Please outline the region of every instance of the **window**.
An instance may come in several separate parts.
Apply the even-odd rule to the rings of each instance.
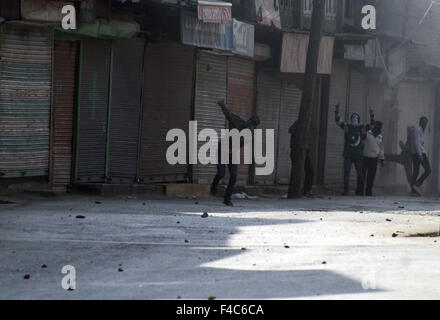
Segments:
[[[336,17],[336,0],[326,0],[325,8],[325,12],[326,16],[335,17]]]
[[[353,17],[353,5],[351,1],[350,0],[346,0],[345,3],[345,17],[349,19],[352,19]]]
[[[312,14],[313,4],[313,0],[304,0],[304,14]]]
[[[280,6],[284,9],[291,9],[293,6],[293,0],[281,0],[280,2]]]
[[[326,0],[325,7],[325,15],[331,17],[336,17],[337,9],[337,7],[336,0]],[[308,15],[312,15],[313,5],[313,0],[304,0],[303,5],[304,3],[304,14]]]

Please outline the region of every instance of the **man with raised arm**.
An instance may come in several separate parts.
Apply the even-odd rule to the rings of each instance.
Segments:
[[[374,123],[374,113],[372,109],[370,109],[370,125],[362,125],[360,122],[360,115],[356,113],[351,114],[350,123],[342,122],[339,114],[340,104],[338,103],[335,107],[335,122],[340,128],[344,130],[344,191],[343,195],[349,195],[350,170],[354,163],[357,175],[357,182],[356,195],[363,196],[364,183],[363,170],[363,157],[364,141],[366,138],[367,132]]]
[[[235,129],[241,131],[245,129],[249,129],[253,130],[257,126],[259,125],[260,121],[257,116],[253,116],[247,121],[244,120],[230,111],[224,101],[225,100],[221,100],[216,103],[220,106],[225,116],[228,121],[230,130]],[[230,138],[229,145],[229,163],[228,165],[230,176],[229,182],[225,193],[224,200],[224,204],[228,206],[233,206],[233,203],[231,202],[231,198],[233,191],[237,178],[238,165],[232,163],[232,142]],[[226,171],[226,165],[222,163],[221,158],[221,148],[222,142],[219,140],[218,156],[217,173],[212,183],[211,188],[211,194],[215,196],[217,192],[218,183],[224,178]],[[244,147],[242,143],[240,143],[240,147]]]

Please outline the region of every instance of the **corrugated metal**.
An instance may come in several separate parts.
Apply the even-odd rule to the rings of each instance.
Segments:
[[[109,80],[111,53],[111,41],[107,40],[83,40],[82,45],[80,92],[78,121],[77,152],[76,174],[78,182],[101,182],[105,180],[105,172],[107,129],[108,101],[109,93]]]
[[[289,184],[290,180],[291,164],[291,160],[290,156],[291,152],[290,145],[290,138],[289,129],[294,122],[298,119],[301,102],[302,91],[293,83],[286,80],[282,82],[281,95],[281,102],[279,118],[278,152],[276,165],[276,182],[279,184]]]
[[[7,177],[42,176],[48,174],[49,164],[49,148],[50,114],[52,59],[52,34],[46,29],[36,27],[28,28],[7,23],[0,27],[0,171]]]
[[[366,74],[361,70],[353,69],[352,67],[350,74],[350,86],[349,107],[350,115],[355,112],[359,114],[361,118],[361,123],[369,123],[369,114],[366,105],[367,94],[366,89]]]
[[[73,127],[73,120],[75,97],[75,78],[77,50],[77,46],[76,42],[70,41],[55,41],[54,46],[54,59],[53,64],[54,68],[53,79],[53,104],[52,135],[51,133],[52,143],[51,182],[54,187],[64,187],[71,183],[72,153]]]
[[[166,150],[171,143],[166,142],[166,136],[169,129],[179,128],[188,133],[188,126],[191,116],[191,110],[193,86],[194,48],[177,44],[160,44],[147,47],[144,89],[141,150],[141,159],[139,164],[141,181],[146,182],[186,181],[188,177],[188,165],[169,165],[166,160]]]
[[[138,147],[141,103],[143,62],[145,41],[142,39],[132,39],[128,40],[114,40],[114,55],[113,64],[111,101],[110,122],[109,126],[108,175],[112,182],[119,182],[122,180],[127,180],[132,182],[136,179],[137,173]]]
[[[198,131],[205,129],[212,129],[216,130],[219,137],[222,129],[226,128],[226,122],[225,117],[221,109],[216,103],[221,99],[227,100],[227,57],[208,53],[209,52],[199,52],[198,56],[196,85],[195,102],[195,119],[198,123]],[[216,173],[216,165],[203,165],[199,164],[193,166],[193,182],[201,184],[210,184]],[[198,142],[198,149],[205,143],[203,142]]]
[[[334,60],[333,71],[330,83],[330,95],[327,136],[327,141],[325,175],[325,183],[339,187],[342,187],[343,181],[343,160],[344,138],[344,132],[335,124],[334,115],[334,107],[337,103],[341,103],[341,119],[345,118],[345,109],[347,102],[348,70],[348,62],[341,60]]]
[[[237,57],[230,57],[228,60],[228,84],[227,99],[228,105],[231,111],[246,120],[250,118],[252,114],[253,101],[254,97],[254,83],[255,65],[254,61]],[[238,169],[238,174],[237,185],[246,185],[249,177],[249,165],[244,165],[244,159],[242,155],[241,160],[241,164]]]
[[[278,150],[277,150],[279,131],[279,116],[281,101],[281,81],[278,74],[273,73],[263,72],[259,72],[257,82],[257,115],[259,116],[261,123],[259,127],[261,129],[273,129],[275,133],[274,134],[275,140],[274,142],[275,166],[277,162],[277,156]],[[263,176],[255,175],[255,184],[262,185],[275,185],[276,167],[271,175]],[[263,156],[266,152],[266,139],[264,134],[263,137]]]

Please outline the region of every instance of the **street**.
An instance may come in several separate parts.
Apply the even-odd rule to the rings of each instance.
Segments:
[[[440,217],[439,198],[382,197],[372,198],[325,196],[317,199],[289,200],[274,198],[262,198],[255,200],[235,200],[235,207],[225,207],[219,199],[208,198],[198,199],[156,197],[151,199],[128,197],[108,198],[74,195],[66,195],[42,198],[34,196],[1,198],[13,203],[0,204],[0,299],[260,299],[440,299],[439,241]],[[75,268],[75,290],[64,290],[61,283],[66,275],[61,272],[66,264]]]

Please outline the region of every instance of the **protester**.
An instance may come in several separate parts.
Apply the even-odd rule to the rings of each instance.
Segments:
[[[345,134],[344,137],[344,191],[343,195],[349,195],[350,170],[354,163],[357,175],[357,182],[356,195],[363,196],[364,183],[363,170],[363,155],[364,143],[363,141],[366,137],[367,130],[369,130],[369,126],[360,124],[360,117],[358,113],[352,113],[350,125],[342,121],[341,121],[339,113],[340,104],[337,104],[335,108],[335,121],[338,126],[343,129]],[[374,125],[374,113],[372,109],[370,109],[370,113],[371,125]]]
[[[409,141],[411,149],[412,158],[413,164],[413,172],[411,184],[411,191],[412,195],[417,196],[421,196],[420,190],[418,190],[422,185],[425,180],[430,176],[431,172],[431,168],[430,163],[425,150],[424,143],[424,133],[427,127],[428,123],[428,119],[424,116],[420,118],[419,125],[412,127],[409,131]],[[420,166],[424,167],[424,173],[419,179]]]
[[[228,121],[230,130],[235,129],[239,131],[246,129],[253,129],[260,124],[260,119],[256,116],[251,117],[248,121],[245,121],[235,114],[231,113],[224,101],[225,100],[221,100],[216,103],[220,106],[225,116]],[[233,203],[231,202],[231,198],[235,184],[237,179],[238,165],[232,163],[232,145],[230,140],[229,143],[229,163],[228,165],[230,176],[229,182],[225,193],[224,200],[224,204],[229,206],[233,206]],[[225,177],[226,169],[226,165],[222,163],[221,158],[221,148],[222,142],[220,140],[218,150],[218,156],[217,173],[212,183],[211,188],[211,194],[216,197],[219,182]],[[242,142],[239,146],[243,147]]]
[[[314,176],[314,170],[313,165],[310,154],[310,149],[308,148],[306,152],[305,165],[305,176],[303,190],[303,195],[307,197],[313,197],[312,191]],[[290,143],[291,151],[291,160],[293,165],[294,155],[296,151],[295,146],[295,141],[298,134],[299,126],[299,121],[297,121],[290,127],[289,132],[291,135],[291,145]]]
[[[363,168],[363,177],[366,184],[366,189],[365,196],[373,196],[372,192],[377,170],[378,162],[380,160],[383,167],[385,158],[384,153],[382,131],[383,123],[380,121],[375,121],[372,129],[368,131],[366,136],[364,149]]]

